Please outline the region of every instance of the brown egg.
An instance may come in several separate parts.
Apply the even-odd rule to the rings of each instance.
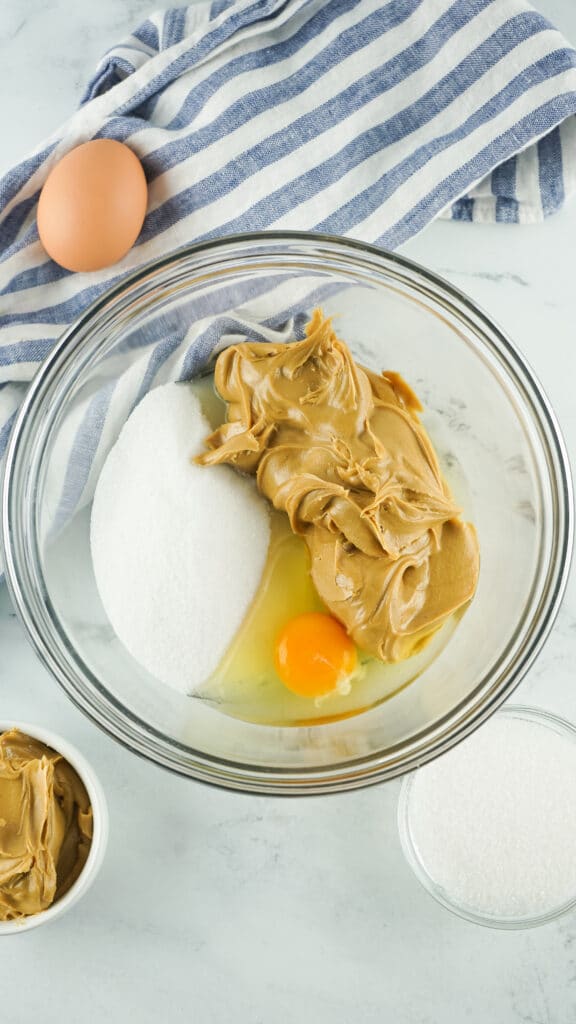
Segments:
[[[83,144],[69,152],[51,171],[41,192],[37,216],[40,239],[49,256],[64,268],[74,271],[94,271],[114,264],[128,252],[140,233],[146,212],[147,198],[147,184],[141,163],[129,147],[115,140],[94,140]]]

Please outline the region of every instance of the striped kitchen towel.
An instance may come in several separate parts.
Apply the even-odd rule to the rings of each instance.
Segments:
[[[553,27],[523,0],[218,0],[159,12],[103,58],[76,114],[56,133],[0,181],[0,462],[26,384],[63,329],[101,292],[144,263],[184,244],[230,233],[267,229],[303,229],[352,236],[394,249],[439,215],[459,220],[530,222],[556,210],[574,188],[576,165],[576,53]],[[50,169],[67,151],[85,140],[104,137],[123,140],[141,157],[149,183],[149,208],[140,239],[123,261],[105,271],[71,275],[48,259],[39,242],[35,221],[37,197]],[[146,352],[146,388],[155,383],[149,360],[162,363],[162,354]]]

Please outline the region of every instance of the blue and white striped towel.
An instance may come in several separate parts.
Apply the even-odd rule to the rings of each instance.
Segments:
[[[0,462],[25,386],[61,331],[102,291],[145,262],[186,243],[229,233],[271,228],[306,229],[353,236],[394,249],[439,215],[469,221],[530,222],[556,210],[575,186],[576,161],[576,53],[545,19],[522,0],[218,0],[157,13],[103,58],[78,110],[61,130],[0,181]],[[76,144],[102,136],[126,141],[142,159],[149,183],[150,207],[139,241],[120,264],[92,274],[71,274],[48,260],[39,242],[34,219],[39,192],[52,166]],[[147,350],[135,394],[156,383],[151,367],[163,364],[164,355]],[[181,368],[198,338],[189,335],[168,352]],[[93,423],[87,410],[84,429]]]

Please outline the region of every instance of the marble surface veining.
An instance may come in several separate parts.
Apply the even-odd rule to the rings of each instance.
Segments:
[[[142,1024],[193,1022],[200,1024],[453,1024],[573,1024],[576,1020],[576,914],[534,931],[508,933],[479,928],[450,916],[422,892],[402,858],[395,826],[397,783],[322,799],[278,801],[211,790],[159,770],[116,745],[76,710],[37,661],[14,614],[5,589],[0,589],[0,705],[2,716],[26,719],[54,728],[80,747],[94,764],[109,795],[112,827],[109,854],[95,887],[77,909],[49,928],[4,941],[0,953],[0,1012],[6,1024],[124,1022],[132,1017]],[[571,454],[576,450],[574,250],[576,203],[538,228],[435,223],[404,248],[406,254],[438,271],[475,298],[510,334],[535,368],[556,410]],[[0,172],[22,157],[72,109],[98,57],[155,7],[147,0],[0,0],[0,78],[3,88]],[[551,638],[515,697],[576,719],[576,591],[573,577]],[[536,6],[576,41],[576,5],[570,0],[538,0]]]

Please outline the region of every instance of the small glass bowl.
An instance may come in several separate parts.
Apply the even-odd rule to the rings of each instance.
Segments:
[[[453,899],[448,891],[430,875],[418,850],[411,828],[411,797],[418,772],[413,772],[404,779],[398,802],[398,827],[401,844],[406,860],[423,888],[442,906],[457,916],[478,925],[504,930],[515,930],[532,928],[554,921],[576,907],[576,893],[568,900],[541,914],[520,916],[507,916],[493,915],[469,908]],[[576,743],[576,727],[566,720],[542,709],[520,705],[509,705],[499,710],[494,717],[514,718],[543,726]]]

